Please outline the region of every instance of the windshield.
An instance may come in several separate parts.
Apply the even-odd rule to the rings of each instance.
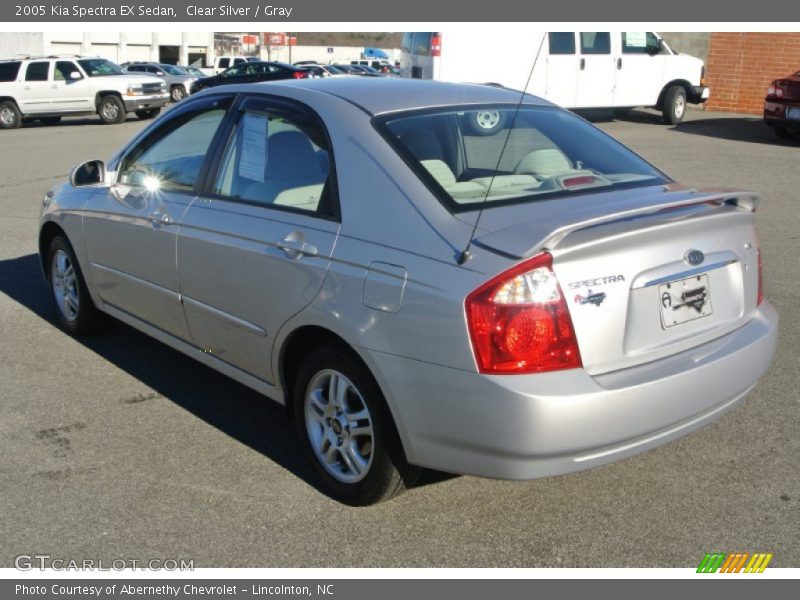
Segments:
[[[172,65],[168,65],[164,64],[166,65],[162,65],[162,69],[168,74],[173,75],[187,75],[187,72],[183,68],[176,66]]]
[[[188,73],[193,76],[205,77],[205,75],[202,71],[197,68],[193,67],[187,67],[185,68]]]
[[[516,107],[507,105],[473,109],[453,108],[431,112],[389,116],[378,120],[378,129],[452,211],[474,210],[485,198],[488,204],[532,201],[538,198],[665,183],[669,180],[651,165],[609,136],[577,116],[564,110],[547,107],[522,107],[514,117]]]
[[[79,59],[78,62],[90,78],[93,77],[115,75],[123,75],[127,73],[118,65],[108,60],[99,58],[95,59]]]

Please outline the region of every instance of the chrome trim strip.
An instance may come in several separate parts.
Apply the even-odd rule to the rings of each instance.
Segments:
[[[739,260],[734,258],[690,269],[649,281],[644,284],[631,289],[637,289],[649,287],[687,278],[692,276],[709,272],[739,262]]]
[[[263,328],[251,322],[241,319],[214,307],[188,297],[184,295],[183,302],[201,310],[211,315],[232,325],[256,335],[260,337],[266,337],[267,331]]]

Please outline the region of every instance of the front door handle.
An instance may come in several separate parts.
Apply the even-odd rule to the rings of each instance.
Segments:
[[[300,258],[302,256],[316,256],[318,253],[318,249],[314,246],[306,242],[302,239],[291,233],[290,235],[276,243],[276,247],[282,250],[288,257],[296,259]]]
[[[581,58],[580,61],[580,69],[583,70],[585,69],[585,63],[586,65],[585,58]]]
[[[621,57],[617,59],[617,68],[619,71],[622,67],[622,59]]]
[[[159,209],[157,209],[150,214],[148,218],[155,227],[159,227],[163,225],[167,225],[172,224],[172,219],[169,214]]]

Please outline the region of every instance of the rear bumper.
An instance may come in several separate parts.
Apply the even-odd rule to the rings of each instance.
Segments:
[[[796,108],[800,111],[800,101],[788,100],[783,100],[778,102],[769,100],[765,100],[764,109],[764,120],[769,125],[780,125],[800,131],[800,119],[787,119],[787,109],[792,108]]]
[[[702,86],[693,86],[691,92],[688,94],[687,99],[688,102],[694,104],[698,104],[706,102],[710,96],[710,88],[700,85]]]
[[[749,323],[734,332],[685,353],[629,369],[591,378],[582,369],[535,375],[489,376],[448,368],[381,353],[366,351],[389,401],[410,463],[445,471],[506,479],[530,479],[582,470],[633,455],[679,437],[716,419],[743,399],[768,368],[776,348],[778,315],[766,301]]]
[[[123,101],[125,105],[126,111],[131,112],[144,109],[155,108],[159,108],[165,106],[168,102],[170,98],[169,93],[160,94],[152,96],[130,97],[125,97]]]

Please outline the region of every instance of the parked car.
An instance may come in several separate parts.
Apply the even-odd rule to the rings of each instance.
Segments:
[[[781,138],[794,139],[800,137],[800,70],[791,76],[775,80],[769,85],[764,105],[764,119],[767,125],[773,128],[776,134]]]
[[[366,65],[355,64],[351,64],[346,66],[348,74],[371,77],[379,77],[383,76],[380,72]],[[336,67],[342,69],[346,67],[339,65],[335,65]]]
[[[442,32],[410,32],[403,35],[400,73],[405,77],[457,82],[488,83],[526,91],[571,109],[652,107],[662,112],[662,120],[669,125],[683,121],[687,103],[702,104],[709,98],[710,90],[704,83],[705,66],[701,59],[675,52],[656,32],[540,32],[502,28],[497,28],[482,33],[480,44],[476,44],[474,34],[465,29]]]
[[[250,83],[281,80],[286,79],[300,79],[312,77],[312,73],[304,69],[289,64],[277,62],[244,62],[217,75],[196,80],[191,87],[191,94],[206,88],[237,83]]]
[[[295,66],[308,72],[315,77],[328,77],[333,76],[344,75],[347,74],[332,65],[312,64],[305,63],[301,64],[295,63]]]
[[[213,69],[213,75],[219,74],[231,67],[237,66],[249,62],[260,62],[261,58],[250,56],[219,56],[214,58]]]
[[[96,114],[106,123],[119,123],[124,121],[128,112],[133,112],[141,119],[153,118],[168,101],[170,96],[163,81],[147,76],[126,73],[121,67],[103,58],[93,57],[65,56],[17,59],[0,61],[0,128],[7,129],[20,127],[24,121],[37,120],[44,124],[56,124],[65,116],[78,116]]]
[[[171,98],[174,102],[178,102],[190,94],[191,84],[199,77],[190,73],[183,68],[169,64],[145,62],[135,62],[131,63],[122,63],[127,72],[140,73],[145,73],[156,76],[166,82]]]
[[[761,258],[753,225],[758,196],[729,189],[699,189],[682,186],[585,120],[546,101],[502,88],[409,80],[346,77],[221,87],[190,97],[140,133],[107,162],[90,160],[44,197],[38,248],[61,327],[73,334],[92,332],[105,312],[283,404],[292,417],[303,449],[326,492],[345,503],[368,504],[390,497],[415,479],[420,467],[498,478],[527,479],[581,470],[642,452],[707,424],[741,402],[769,366],[777,344],[778,315],[763,296]],[[488,109],[500,111],[509,129],[488,136],[475,134],[471,113]]]
[[[353,65],[335,63],[332,66],[345,74],[356,75],[363,75],[364,72]]]
[[[400,68],[386,60],[362,60],[357,61],[351,61],[351,64],[368,66],[377,71],[388,75],[401,76]]]

